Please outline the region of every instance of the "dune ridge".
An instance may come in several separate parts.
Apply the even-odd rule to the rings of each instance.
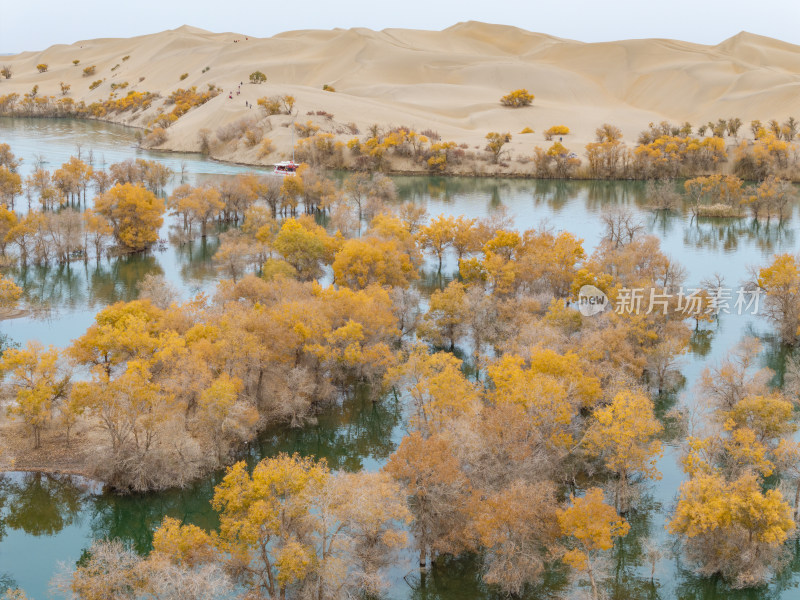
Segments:
[[[273,162],[291,155],[291,134],[283,125],[292,119],[305,122],[307,112],[325,111],[334,115],[333,120],[313,118],[325,130],[342,131],[342,124],[355,123],[363,133],[372,123],[437,130],[443,138],[482,148],[487,131],[512,132],[511,153],[519,157],[546,143],[541,133],[553,124],[565,124],[573,130],[563,143],[578,154],[604,121],[618,125],[630,143],[648,123],[662,121],[699,123],[737,116],[745,122],[800,115],[800,46],[744,32],[711,46],[666,39],[645,39],[598,43],[584,43],[502,25],[463,21],[442,31],[345,29],[288,31],[266,39],[235,33],[214,33],[186,25],[173,30],[125,39],[93,39],[0,58],[0,64],[12,67],[12,79],[0,79],[0,94],[29,92],[37,84],[41,95],[60,96],[60,81],[71,85],[70,97],[87,103],[108,98],[111,83],[129,82],[127,90],[158,92],[164,97],[177,88],[218,84],[225,92],[200,107],[194,108],[169,128],[164,150],[199,151],[198,131],[202,128],[213,130],[241,118],[264,114],[245,105],[265,96],[291,93],[297,100],[295,117],[271,117],[269,135],[277,151],[259,159],[256,149],[240,144],[221,147],[218,158],[253,164]],[[526,88],[537,96],[531,107],[511,109],[500,106],[499,97],[516,88]],[[111,120],[143,127],[155,110],[145,113],[111,115]],[[261,85],[248,84],[248,75],[257,69],[267,74],[268,82]],[[96,75],[83,77],[82,68],[96,64]],[[95,79],[106,79],[95,91],[87,88]],[[517,135],[525,126],[535,129],[535,134]],[[48,63],[48,72],[36,72],[38,63]],[[335,87],[336,93],[322,91],[324,83]]]

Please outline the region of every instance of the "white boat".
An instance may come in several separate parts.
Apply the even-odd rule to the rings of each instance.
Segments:
[[[284,162],[279,162],[274,165],[274,174],[283,176],[290,175],[295,175],[297,169],[299,165],[293,161],[282,161]]]

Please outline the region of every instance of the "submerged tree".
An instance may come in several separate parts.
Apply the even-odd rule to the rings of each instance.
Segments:
[[[635,474],[639,474],[645,478],[660,479],[660,475],[655,465],[657,460],[661,455],[661,442],[653,438],[661,432],[662,426],[654,416],[652,401],[641,393],[623,391],[616,395],[611,403],[607,406],[596,410],[585,439],[587,453],[602,458],[606,467],[617,476],[617,484],[615,488],[615,506],[617,510],[624,513],[628,508],[628,494],[631,477]]]
[[[613,547],[615,538],[624,537],[630,529],[630,525],[610,506],[604,503],[602,490],[598,488],[590,488],[582,498],[572,498],[572,506],[558,512],[558,521],[563,535],[567,537],[572,548],[564,554],[564,561],[578,571],[586,572],[589,578],[594,600],[599,599],[596,579],[598,558]]]
[[[116,185],[107,192],[96,198],[94,210],[107,219],[113,228],[113,234],[119,244],[132,251],[138,251],[146,249],[158,240],[158,231],[163,223],[162,216],[165,210],[164,202],[158,198],[151,192],[140,186],[127,183]]]
[[[729,483],[716,473],[699,474],[683,484],[675,515],[668,525],[670,532],[684,536],[688,558],[704,576],[720,574],[735,587],[750,587],[762,584],[769,578],[772,569],[785,551],[783,543],[795,527],[790,507],[776,489],[763,492],[759,480],[751,473]]]

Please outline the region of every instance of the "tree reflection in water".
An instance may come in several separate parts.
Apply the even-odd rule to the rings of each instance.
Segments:
[[[97,261],[78,261],[63,265],[51,265],[19,267],[11,270],[11,275],[24,292],[27,305],[32,308],[35,316],[54,318],[61,311],[89,310],[95,312],[106,306],[117,302],[134,300],[139,296],[138,285],[147,274],[167,276],[171,282],[182,290],[187,298],[206,285],[211,285],[219,278],[211,262],[220,240],[214,235],[204,240],[194,240],[170,247],[165,251],[156,251],[118,256]]]
[[[464,178],[395,177],[399,200],[426,203],[432,216],[443,212],[479,217],[505,207],[517,216],[516,229],[535,227],[544,217],[586,239],[588,252],[601,235],[597,216],[611,206],[629,207],[646,225],[647,231],[660,236],[665,252],[701,276],[709,276],[735,255],[736,263],[728,272],[742,271],[746,264],[756,264],[765,253],[784,251],[795,243],[793,228],[785,222],[755,222],[750,219],[693,219],[685,212],[655,213],[647,210],[643,182],[526,181]],[[216,473],[185,489],[145,495],[88,494],[65,478],[31,474],[0,477],[0,536],[13,529],[35,536],[53,535],[73,524],[85,524],[92,538],[118,538],[141,553],[150,550],[152,532],[166,515],[213,530],[218,523],[209,501],[223,473]],[[220,244],[216,235],[204,240],[185,241],[174,238],[166,251],[48,267],[31,266],[14,271],[13,276],[38,305],[95,313],[105,305],[136,298],[138,283],[148,273],[161,274],[184,291],[184,299],[220,278],[210,261]],[[378,469],[395,448],[403,432],[403,404],[392,396],[374,404],[367,389],[324,408],[315,425],[299,429],[271,428],[240,455],[252,465],[262,458],[287,451],[326,459],[333,470]],[[656,577],[661,583],[652,584],[646,540],[664,542],[663,521],[668,508],[651,499],[631,516],[632,533],[616,546],[603,590],[608,598],[773,598],[796,585],[800,564],[797,552],[786,570],[767,588],[745,592],[729,590],[718,581],[695,577],[675,558],[661,558]],[[482,566],[476,556],[440,559],[427,575],[409,574],[401,584],[414,599],[501,598],[500,594],[481,583]],[[526,590],[525,598],[561,598],[581,595],[564,571],[551,566],[542,585]],[[692,336],[690,362],[713,356],[712,341],[726,333],[716,324],[706,326]],[[417,284],[423,298],[459,275],[452,259],[441,273],[428,269]],[[676,404],[677,394],[665,394],[657,399],[657,414],[665,423],[665,443],[674,442],[680,428],[669,426],[667,415]],[[765,344],[765,361],[781,375],[786,353],[778,344]],[[756,333],[731,322],[737,336]],[[14,583],[0,571],[0,589]],[[51,339],[43,342],[64,345],[67,340]],[[668,504],[661,489],[659,500]],[[740,282],[727,281],[732,288]]]
[[[94,539],[115,538],[142,553],[150,551],[153,532],[166,516],[207,529],[218,527],[218,519],[210,504],[215,489],[225,472],[219,471],[185,488],[150,494],[135,494],[124,496],[108,493],[89,493],[93,487],[80,478],[33,473],[15,474],[0,478],[0,537],[4,527],[36,536],[53,536],[70,525],[87,520]],[[240,457],[253,466],[263,458],[286,452],[325,458],[332,469],[353,471],[378,468],[395,449],[402,433],[400,426],[402,419],[401,404],[393,395],[380,402],[373,402],[370,390],[362,387],[353,396],[325,408],[315,425],[296,429],[276,426],[264,432],[258,439],[242,452]]]
[[[495,587],[486,585],[482,580],[483,569],[479,557],[473,554],[466,554],[458,557],[446,556],[437,557],[427,572],[412,571],[405,575],[404,582],[410,587],[410,600],[454,600],[459,599],[482,600],[506,600],[510,597]],[[527,586],[519,596],[514,596],[522,600],[562,600],[567,597],[570,586],[570,580],[566,570],[556,565],[550,565],[545,571],[539,584]]]
[[[23,473],[6,476],[0,485],[0,505],[3,511],[2,525],[9,530],[21,530],[28,534],[36,536],[51,536],[76,522],[84,507],[88,485],[80,479],[65,475],[53,475],[37,473]]]
[[[8,590],[17,589],[18,585],[14,579],[8,574],[0,572],[0,594],[2,594]]]
[[[262,458],[275,455],[281,452],[294,453],[326,459],[331,470],[358,471],[366,467],[372,470],[387,460],[396,447],[402,434],[399,428],[402,420],[402,406],[392,394],[377,402],[373,402],[370,390],[362,385],[353,396],[325,408],[317,418],[317,425],[293,429],[282,426],[273,427],[264,432],[250,449],[248,460],[253,466]]]

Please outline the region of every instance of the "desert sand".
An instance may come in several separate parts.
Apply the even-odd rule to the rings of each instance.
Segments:
[[[88,103],[109,97],[111,83],[129,82],[128,90],[159,92],[164,98],[174,89],[195,86],[204,91],[211,82],[225,91],[209,102],[190,111],[169,129],[165,150],[199,151],[198,131],[203,127],[211,130],[244,117],[257,116],[277,151],[259,160],[256,149],[234,142],[214,148],[215,158],[253,164],[273,163],[291,155],[290,120],[306,121],[308,112],[327,111],[334,119],[313,116],[314,123],[346,140],[351,138],[344,125],[355,122],[363,135],[371,124],[438,130],[442,138],[482,149],[487,131],[512,132],[511,156],[523,157],[537,145],[547,147],[542,132],[553,124],[566,124],[572,131],[563,144],[581,156],[596,127],[607,121],[620,127],[630,144],[648,123],[662,121],[699,123],[736,116],[743,120],[800,117],[800,46],[743,32],[712,47],[667,39],[627,40],[603,43],[583,43],[505,26],[466,21],[441,31],[348,29],[293,31],[262,39],[238,33],[214,33],[187,26],[155,34],[125,39],[94,39],[1,58],[0,63],[12,68],[13,78],[0,80],[0,94],[28,92],[37,84],[41,95],[59,95],[59,82],[71,84],[71,97]],[[244,106],[260,97],[291,93],[296,99],[295,115],[266,118],[261,110]],[[516,88],[526,88],[537,97],[532,106],[514,110],[500,105],[498,98]],[[160,101],[146,115],[121,113],[111,120],[143,127],[160,105]],[[248,75],[258,69],[269,79],[262,85],[248,84]],[[83,78],[82,68],[96,64],[96,75]],[[106,80],[92,92],[88,85],[95,79]],[[48,72],[37,73],[36,64],[48,63]],[[534,134],[517,135],[524,127],[534,128]],[[324,83],[336,88],[336,93],[321,90]]]

